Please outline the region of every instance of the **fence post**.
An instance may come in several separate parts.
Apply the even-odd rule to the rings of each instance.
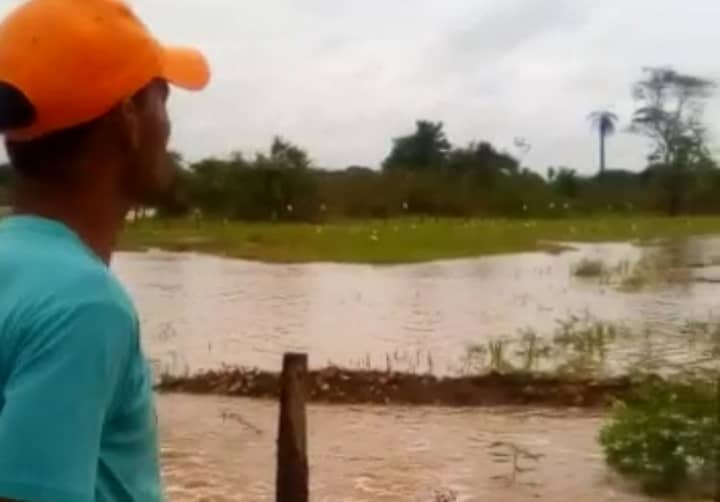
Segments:
[[[306,392],[307,354],[285,353],[283,360],[277,454],[276,502],[307,502],[309,497],[309,479],[307,455],[306,420]]]

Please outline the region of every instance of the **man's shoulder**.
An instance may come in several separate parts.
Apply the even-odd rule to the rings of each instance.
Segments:
[[[0,366],[17,364],[23,357],[47,360],[60,357],[76,357],[77,365],[88,364],[104,368],[111,368],[113,358],[126,360],[139,341],[138,320],[132,303],[110,271],[100,264],[83,261],[50,259],[37,256],[19,263],[14,279],[0,286],[0,294],[9,300],[0,304],[0,341],[4,344],[0,354]],[[7,264],[0,255],[0,273]]]
[[[0,275],[3,279],[0,289],[3,297],[10,299],[16,310],[26,313],[57,315],[58,311],[64,311],[96,305],[122,313],[134,321],[136,317],[135,309],[129,296],[114,274],[101,262],[84,250],[68,248],[50,249],[35,248],[25,249],[21,246],[9,246],[0,249]]]

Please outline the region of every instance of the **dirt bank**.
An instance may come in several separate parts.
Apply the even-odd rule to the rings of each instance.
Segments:
[[[524,405],[596,407],[608,405],[612,400],[628,393],[636,384],[629,378],[623,377],[603,379],[577,378],[514,373],[510,374],[491,373],[480,376],[438,378],[434,376],[392,372],[349,370],[333,367],[312,371],[307,376],[307,389],[311,401],[344,404],[392,404],[457,406]],[[280,378],[278,373],[238,368],[226,368],[187,376],[163,376],[156,389],[161,392],[177,392],[260,398],[278,398],[280,391]]]

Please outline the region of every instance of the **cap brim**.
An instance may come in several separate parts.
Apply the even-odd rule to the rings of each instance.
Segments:
[[[198,51],[194,49],[181,47],[166,47],[163,48],[163,77],[170,83],[176,86],[189,90],[200,90],[207,86],[210,79],[210,71],[208,63],[205,57]]]

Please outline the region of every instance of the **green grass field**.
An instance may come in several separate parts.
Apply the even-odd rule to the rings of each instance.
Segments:
[[[599,218],[551,220],[453,219],[405,219],[327,224],[286,224],[176,220],[146,220],[129,224],[121,239],[121,248],[127,250],[155,248],[177,251],[193,251],[270,262],[341,262],[391,264],[559,248],[558,242],[644,241],[660,238],[680,238],[699,235],[720,234],[720,217],[663,218],[659,217],[605,217]]]

